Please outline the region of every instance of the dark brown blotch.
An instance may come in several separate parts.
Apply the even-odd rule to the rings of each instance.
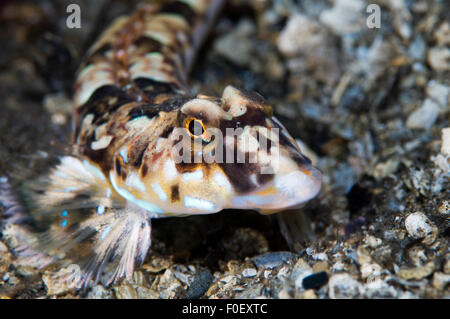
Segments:
[[[157,95],[163,93],[175,93],[176,91],[176,86],[173,84],[165,82],[158,81],[148,78],[140,77],[133,80],[140,89],[145,91],[149,96],[150,97],[154,97],[154,95]]]
[[[145,162],[142,166],[141,173],[142,177],[146,177],[146,176],[148,172],[148,166]]]
[[[133,108],[130,110],[128,115],[129,117],[129,121],[145,116],[146,118],[151,119],[156,116],[158,115],[159,111],[155,108],[153,108],[153,105],[149,105],[145,104],[146,105],[141,105]]]
[[[182,163],[177,163],[175,164],[176,168],[179,173],[187,173],[192,172],[198,169],[201,165],[201,163],[192,163],[194,162],[189,163],[181,162]]]
[[[161,8],[160,12],[163,13],[170,13],[177,14],[181,16],[187,21],[189,25],[193,25],[196,15],[195,11],[187,4],[183,2],[179,1],[175,1],[173,2],[165,3]]]
[[[171,187],[171,200],[172,202],[179,201],[180,197],[179,191],[179,187],[178,185],[174,185],[172,186]]]
[[[262,133],[258,132],[256,135],[256,138],[259,144],[259,148],[261,149],[265,149],[268,153],[269,155],[271,152],[272,140],[267,138]]]
[[[115,167],[117,175],[120,176],[122,175],[122,166],[120,160],[117,158],[116,157],[115,163]]]
[[[84,118],[87,114],[93,114],[94,116],[93,123],[97,126],[105,122],[105,114],[108,114],[109,117],[122,106],[130,102],[134,102],[134,98],[129,95],[116,86],[112,85],[106,85],[95,90],[86,103],[82,106],[76,109],[75,119],[76,125],[75,135],[76,138],[81,130],[81,126]]]
[[[274,174],[258,174],[257,177],[257,182],[261,185],[263,185],[273,180],[274,176]]]
[[[162,138],[167,138],[174,129],[174,127],[172,126],[168,126],[162,133],[160,136]]]
[[[161,112],[170,112],[178,109],[186,102],[191,99],[189,96],[175,96],[170,98],[169,98],[163,102],[156,104],[150,103],[137,106],[131,109],[128,115],[130,120],[132,120],[142,116],[146,116],[148,118],[152,118],[156,116]]]
[[[222,163],[219,164],[223,171],[230,181],[233,187],[240,193],[247,193],[252,191],[256,189],[256,185],[251,182],[250,177],[252,174],[257,172],[259,165],[251,163]]]
[[[140,167],[142,164],[143,158],[146,150],[148,146],[148,144],[144,146],[140,149],[132,163],[135,167]]]

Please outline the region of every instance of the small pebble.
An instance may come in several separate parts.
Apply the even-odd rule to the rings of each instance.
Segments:
[[[186,293],[185,298],[199,298],[204,295],[212,283],[214,278],[210,271],[207,268],[199,267],[195,273],[191,278],[192,278],[190,282]]]
[[[448,21],[444,21],[437,29],[434,33],[434,36],[438,45],[442,45],[442,46],[446,45],[450,45],[450,24]]]
[[[313,272],[316,273],[324,271],[329,271],[330,267],[329,263],[326,261],[320,261],[313,265]]]
[[[408,50],[408,53],[411,58],[415,60],[424,60],[426,56],[426,51],[427,47],[426,43],[421,35],[419,33],[412,42]]]
[[[297,13],[291,16],[286,25],[279,35],[277,45],[278,49],[285,57],[287,61],[287,67],[291,72],[294,77],[291,77],[291,81],[298,82],[298,86],[303,82],[295,77],[294,74],[304,74],[321,81],[332,87],[339,80],[340,72],[338,65],[338,54],[336,48],[330,44],[332,41],[332,36],[326,28],[315,20],[303,14]]]
[[[408,280],[419,280],[424,278],[427,277],[432,274],[435,269],[435,264],[431,261],[421,267],[401,268],[400,269],[397,274],[400,278]]]
[[[313,289],[309,289],[305,291],[300,297],[302,299],[317,299],[317,296]]]
[[[357,260],[360,265],[367,263],[370,263],[372,259],[370,254],[369,250],[363,247],[364,246],[359,246],[356,251]]]
[[[448,218],[450,214],[450,202],[448,200],[444,200],[440,205],[438,208],[438,213],[444,217]]]
[[[450,93],[450,87],[438,82],[434,80],[432,80],[428,82],[426,89],[427,96],[434,100],[434,101],[438,103],[441,108],[441,111],[444,112],[448,111],[448,105],[449,101],[448,101]]]
[[[322,271],[322,272],[317,273],[304,277],[302,283],[303,288],[307,290],[310,289],[317,289],[324,285],[328,282],[328,275],[326,272]]]
[[[382,244],[382,240],[381,239],[374,236],[369,235],[365,237],[364,240],[365,243],[372,248],[376,248],[380,246]]]
[[[438,117],[440,109],[439,105],[435,101],[430,98],[426,98],[422,105],[410,114],[406,122],[406,127],[413,129],[428,129],[434,124]]]
[[[152,286],[153,289],[160,293],[162,299],[172,299],[176,298],[180,296],[184,290],[180,281],[176,278],[175,273],[172,269],[166,269],[166,271],[156,280]]]
[[[441,130],[442,143],[441,146],[441,153],[445,156],[450,156],[450,127],[448,127]]]
[[[253,277],[257,275],[257,273],[256,269],[252,268],[247,268],[242,271],[242,276],[246,278],[248,278]]]
[[[291,279],[295,284],[296,288],[298,289],[302,287],[303,278],[313,273],[312,269],[304,259],[300,258],[296,263],[293,268],[291,275]]]
[[[371,277],[372,278],[380,276],[382,268],[381,266],[375,263],[366,263],[362,265],[360,269],[361,273],[361,277],[364,279]]]
[[[332,299],[345,299],[356,298],[361,297],[362,291],[362,285],[358,281],[353,278],[347,273],[339,273],[341,274],[336,274],[331,277],[329,281],[329,297]]]
[[[328,256],[324,252],[320,253],[318,253],[312,248],[307,248],[305,252],[315,260],[324,261],[328,260]]]
[[[450,258],[449,260],[448,258],[444,264],[443,269],[444,273],[449,274],[450,274]]]
[[[423,243],[430,245],[435,241],[438,231],[437,227],[433,225],[433,223],[421,212],[416,212],[409,215],[405,220],[405,226],[409,236],[415,239],[423,239]]]
[[[43,276],[42,275],[42,280],[47,288],[47,295],[62,295],[75,292],[77,285],[76,280],[72,280],[72,278],[77,278],[72,276],[79,272],[79,265],[72,264],[65,268],[61,268],[58,272],[45,272]]]
[[[8,271],[10,265],[12,260],[12,256],[9,252],[7,247],[4,243],[0,242],[0,275]]]
[[[434,70],[439,72],[448,71],[450,70],[450,48],[442,47],[432,47],[428,52],[427,60],[430,65]]]
[[[377,298],[384,298],[382,299],[391,298],[399,298],[400,291],[397,290],[397,289],[390,285],[385,281],[378,278],[374,280],[367,283],[364,287],[364,296],[370,299]]]
[[[57,94],[47,94],[44,98],[43,103],[44,107],[47,111],[48,112],[52,114],[57,113],[61,113],[66,115],[70,115],[72,112],[72,102],[69,97],[68,98],[65,94],[59,93],[55,93]]]
[[[127,283],[122,283],[120,286],[114,287],[115,295],[117,299],[137,299],[138,297],[138,295],[136,289],[131,284]]]
[[[96,285],[90,290],[87,296],[87,298],[92,299],[112,299],[113,297],[112,291],[105,288],[101,285]]]
[[[396,172],[398,168],[400,163],[399,160],[394,158],[395,159],[390,159],[384,162],[381,162],[376,165],[373,171],[373,176],[378,180],[380,180]]]
[[[247,20],[242,20],[234,30],[219,38],[214,43],[214,50],[220,55],[239,66],[248,66],[251,64],[255,48],[253,47],[253,43],[250,39],[254,37],[255,29],[254,24]]]
[[[288,252],[269,252],[264,254],[257,256],[253,258],[253,261],[256,267],[262,266],[263,267],[267,269],[272,269],[277,267],[287,262],[291,259],[292,259],[292,253]]]
[[[433,280],[432,283],[435,288],[439,290],[444,290],[444,289],[450,282],[450,274],[446,274],[441,272],[435,272],[433,276]]]
[[[334,32],[337,34],[343,35],[347,33],[360,31],[364,26],[364,15],[363,10],[365,9],[365,5],[364,1],[360,0],[335,0],[333,8],[323,11],[320,16],[320,21],[326,25]]]
[[[284,279],[282,278],[286,277],[289,271],[289,267],[284,267],[280,269],[277,274],[277,278]]]

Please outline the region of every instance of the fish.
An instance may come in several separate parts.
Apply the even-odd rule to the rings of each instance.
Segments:
[[[99,280],[106,267],[113,269],[107,284],[111,284],[124,277],[130,279],[134,269],[144,262],[151,244],[151,219],[216,213],[226,209],[256,210],[264,215],[300,207],[318,195],[323,176],[312,164],[283,125],[273,114],[273,108],[261,95],[228,85],[220,97],[189,93],[188,79],[195,57],[225,2],[217,0],[179,0],[169,1],[140,2],[132,14],[119,17],[104,31],[88,51],[79,69],[73,96],[73,136],[69,154],[60,157],[58,164],[47,173],[24,186],[17,201],[23,203],[23,210],[13,203],[5,214],[14,223],[26,223],[40,233],[36,240],[15,250],[38,261],[42,266],[50,264],[55,260],[67,258],[79,265],[77,286],[84,287]],[[11,194],[3,188],[3,197],[13,198]]]

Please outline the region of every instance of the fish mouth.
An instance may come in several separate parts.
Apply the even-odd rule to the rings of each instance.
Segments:
[[[299,169],[283,174],[278,174],[274,177],[273,181],[263,188],[251,193],[234,197],[232,203],[233,208],[248,209],[254,209],[264,213],[270,213],[281,210],[287,209],[291,209],[303,206],[303,204],[317,196],[321,188],[322,179],[322,175],[320,171],[313,167],[306,169]]]

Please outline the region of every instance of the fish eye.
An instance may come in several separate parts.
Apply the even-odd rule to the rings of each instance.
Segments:
[[[187,130],[192,138],[202,138],[203,142],[207,143],[211,142],[211,138],[210,134],[207,133],[207,131],[206,127],[201,120],[193,118],[188,118],[186,121],[185,126]],[[199,129],[197,128],[201,128],[201,132]]]

